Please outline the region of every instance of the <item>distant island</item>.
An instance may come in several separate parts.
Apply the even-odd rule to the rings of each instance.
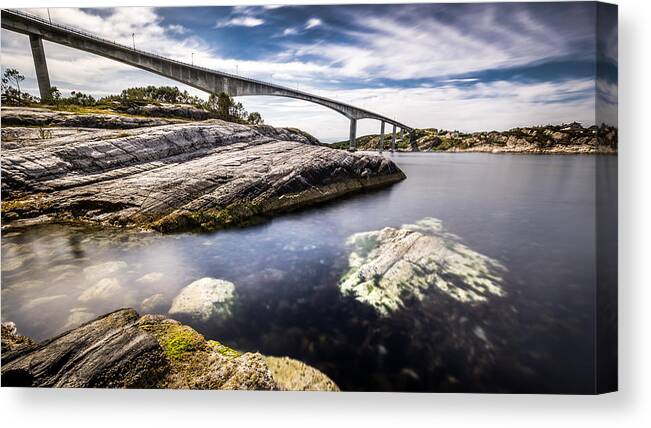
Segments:
[[[413,139],[406,132],[402,138],[396,138],[395,151],[420,152],[474,152],[507,153],[612,154],[617,153],[618,129],[614,127],[603,125],[599,127],[593,126],[587,128],[576,122],[568,124],[513,128],[507,131],[490,131],[467,133],[431,128],[415,129]],[[357,150],[380,151],[381,142],[379,134],[357,137]],[[347,140],[331,144],[331,148],[348,149],[349,144]],[[384,150],[391,150],[391,134],[384,134]]]

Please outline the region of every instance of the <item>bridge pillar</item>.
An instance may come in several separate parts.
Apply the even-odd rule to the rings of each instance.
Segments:
[[[356,124],[357,120],[351,117],[350,122],[349,151],[355,151],[356,149]]]
[[[403,138],[403,128],[400,128],[399,135],[399,139],[402,140]]]
[[[385,122],[383,121],[381,121],[380,140],[380,146],[379,151],[381,154],[384,148],[384,140],[385,126]]]
[[[396,126],[397,125],[393,124],[392,133],[391,151],[392,153],[395,149],[396,137]]]
[[[29,36],[31,48],[35,66],[37,79],[41,100],[42,103],[46,100],[50,92],[50,83],[46,60],[45,52],[44,51],[42,37],[31,34]]]

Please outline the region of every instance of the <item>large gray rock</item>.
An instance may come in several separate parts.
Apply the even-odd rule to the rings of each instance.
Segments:
[[[75,387],[154,387],[165,373],[167,364],[162,350],[155,338],[137,327],[138,315],[134,310],[124,310],[111,313],[92,322],[36,345],[8,352],[2,354],[2,386]]]
[[[502,285],[502,277],[506,269],[499,262],[473,250],[462,243],[458,237],[444,231],[438,219],[426,218],[414,224],[404,225],[400,228],[385,228],[381,230],[361,233],[351,236],[348,241],[351,251],[349,258],[349,270],[342,278],[339,284],[341,292],[373,307],[380,314],[385,316],[404,307],[406,301],[423,299],[427,291],[434,289],[441,298],[450,298],[462,303],[473,304],[483,303],[492,298],[505,295]]]
[[[122,309],[96,319],[58,336],[38,344],[23,336],[18,335],[12,323],[2,323],[2,364],[1,373],[3,386],[62,387],[77,387],[211,389],[275,390],[281,389],[338,390],[337,386],[326,376],[317,370],[294,360],[283,360],[264,356],[258,353],[240,353],[214,340],[208,340],[191,328],[161,315],[147,315],[140,317],[133,309]]]
[[[203,122],[152,127],[120,132],[83,133],[21,143],[20,138],[3,147],[2,165],[3,219],[4,223],[27,218],[80,220],[121,225],[151,227],[164,231],[193,228],[214,229],[245,223],[257,217],[331,199],[354,191],[386,185],[403,179],[404,175],[391,160],[378,156],[344,152],[316,144],[297,130],[259,126],[249,126],[212,120]]]

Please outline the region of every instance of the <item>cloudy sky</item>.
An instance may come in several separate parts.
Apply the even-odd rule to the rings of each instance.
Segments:
[[[577,121],[589,126],[595,122],[595,86],[599,91],[599,101],[617,102],[617,35],[612,29],[617,19],[608,11],[601,14],[598,44],[595,3],[498,3],[494,4],[443,4],[292,6],[77,9],[50,8],[51,21],[83,29],[131,46],[134,32],[136,47],[180,60],[223,71],[265,80],[344,101],[389,116],[415,127],[433,127],[466,131],[503,129],[519,126]],[[119,92],[125,87],[146,85],[175,85],[206,98],[204,93],[169,80],[110,60],[45,42],[51,81],[65,94],[75,89],[98,96]],[[347,138],[348,120],[334,111],[302,101],[276,97],[240,97],[247,110],[260,112],[268,124],[301,127],[326,142]],[[38,90],[27,36],[2,30],[2,68],[16,67],[27,77],[23,86],[37,96]],[[358,135],[378,132],[378,121],[363,120],[358,123]],[[616,123],[616,110],[606,105],[600,112],[605,122]],[[29,9],[30,13],[47,16],[46,9]]]

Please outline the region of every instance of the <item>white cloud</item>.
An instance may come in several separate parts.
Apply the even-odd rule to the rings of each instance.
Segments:
[[[289,28],[285,28],[282,33],[283,36],[296,35],[298,32],[296,28],[290,27]]]
[[[396,118],[413,127],[431,127],[462,131],[503,130],[519,126],[553,124],[576,120],[587,126],[594,124],[595,100],[591,92],[594,87],[594,81],[589,79],[553,83],[549,82],[528,84],[503,81],[459,87],[453,85],[431,88],[401,88],[355,89],[343,91],[318,91],[319,94],[377,112],[391,118]],[[323,141],[329,142],[345,140],[348,134],[349,121],[339,114],[324,107],[298,100],[270,97],[241,97],[240,99],[250,111],[259,111],[269,124],[280,126],[295,126],[312,133]],[[378,120],[359,120],[358,125],[358,135],[378,133],[380,124]],[[566,100],[568,96],[574,96],[571,101]],[[303,88],[310,92],[314,88]]]
[[[247,16],[243,16],[239,17],[235,17],[228,20],[222,22],[218,22],[216,25],[217,28],[233,26],[255,27],[258,26],[263,25],[265,21],[263,19]]]
[[[169,25],[167,28],[173,33],[182,35],[188,32],[188,29],[181,25],[173,24],[174,25]]]
[[[453,23],[431,16],[422,17],[417,15],[401,16],[349,16],[352,21],[351,28],[360,28],[345,34],[355,39],[355,43],[288,44],[287,48],[294,56],[309,55],[322,58],[341,74],[357,78],[366,78],[374,76],[390,76],[397,79],[434,78],[470,73],[488,69],[510,67],[527,64],[544,59],[559,57],[573,53],[570,41],[576,41],[578,37],[571,28],[564,31],[551,31],[542,24],[537,16],[523,9],[509,17],[498,15],[498,8],[485,7],[461,15],[460,20]],[[404,25],[408,18],[409,25]]]
[[[318,18],[310,18],[306,23],[304,27],[305,29],[309,29],[322,25],[322,21]]]
[[[514,64],[567,51],[561,35],[552,35],[544,40],[550,45],[531,43],[537,33],[536,25],[521,16],[523,35],[504,28],[495,29],[501,39],[493,46],[474,33],[464,34],[450,26],[414,21],[413,25],[406,26],[399,22],[366,20],[362,23],[378,30],[376,34],[351,34],[358,39],[357,46],[326,44],[290,46],[289,52],[262,60],[246,61],[225,57],[201,39],[178,32],[163,23],[152,8],[115,8],[102,17],[87,10],[51,8],[53,21],[87,30],[124,44],[131,45],[131,34],[135,33],[136,47],[189,63],[193,51],[195,64],[232,73],[237,66],[242,74],[294,88],[298,82],[302,90],[333,98],[395,118],[415,127],[433,127],[468,131],[511,128],[517,126],[564,122],[576,120],[587,125],[594,123],[595,96],[584,96],[594,89],[594,80],[526,84],[514,82],[497,82],[457,86],[455,80],[444,77],[452,71],[459,73],[505,64]],[[171,80],[107,59],[51,43],[44,42],[51,80],[64,94],[76,90],[102,96],[131,86],[158,85],[174,85],[206,98],[204,93]],[[348,130],[348,119],[321,106],[291,99],[270,97],[240,97],[248,111],[260,111],[268,124],[301,127],[324,141],[345,140]],[[26,77],[23,87],[34,94],[38,94],[29,42],[26,36],[2,30],[2,67],[17,67]],[[438,80],[446,85],[437,87],[324,90],[320,83],[349,82],[352,77],[365,78],[379,76],[398,78],[442,76]],[[379,131],[379,122],[363,119],[358,125],[358,135]],[[323,55],[329,62],[300,61],[295,56],[300,53]],[[500,27],[491,15],[474,24],[480,29]],[[613,109],[603,103],[603,117],[613,117]],[[616,94],[616,85],[612,88],[604,87],[603,94]],[[30,10],[47,17],[46,10]]]
[[[476,82],[480,80],[476,78],[455,78],[453,79],[446,79],[441,81],[441,83],[465,83]]]

